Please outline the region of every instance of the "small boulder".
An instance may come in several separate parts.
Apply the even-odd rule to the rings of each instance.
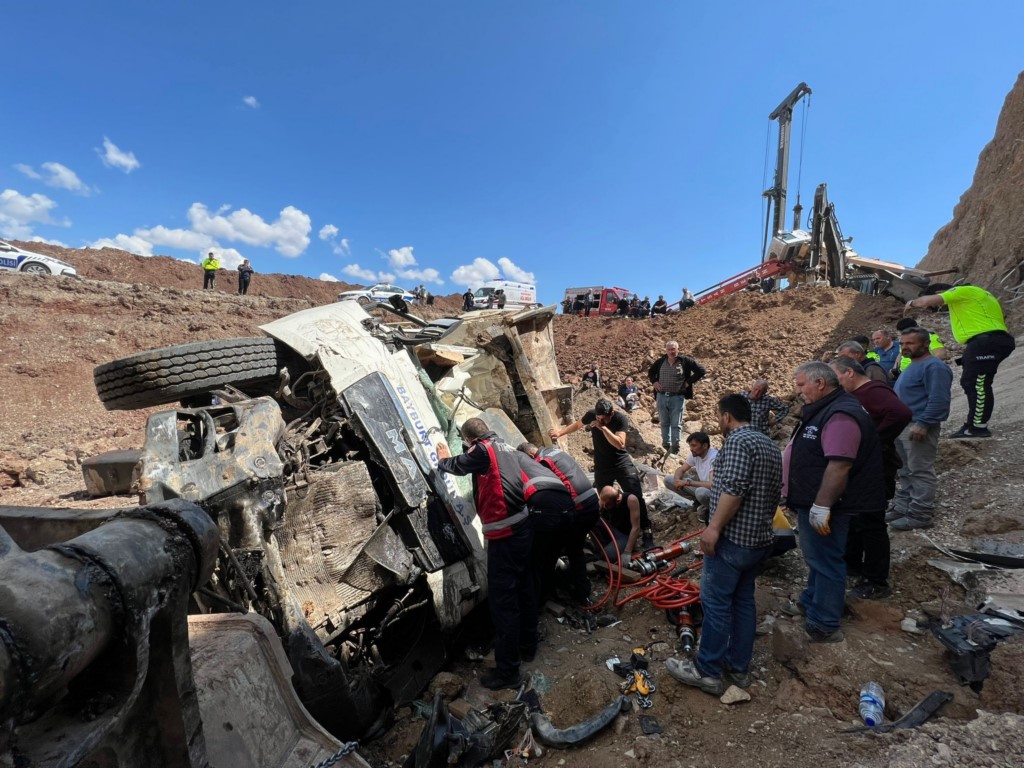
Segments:
[[[729,705],[749,701],[751,700],[751,695],[744,690],[732,684],[719,699],[724,704]]]
[[[459,676],[449,672],[440,672],[432,680],[428,688],[431,693],[440,692],[445,700],[450,702],[458,698],[465,689],[465,685],[463,681]]]

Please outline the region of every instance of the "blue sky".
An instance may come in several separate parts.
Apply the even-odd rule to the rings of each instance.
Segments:
[[[685,2],[553,1],[544,2],[204,3],[66,2],[5,4],[4,116],[0,129],[0,236],[52,240],[76,247],[96,243],[195,260],[213,246],[230,266],[247,256],[257,270],[366,282],[385,275],[408,288],[423,281],[436,293],[455,292],[481,277],[535,275],[541,299],[554,302],[568,285],[611,284],[675,300],[683,284],[696,291],[760,261],[768,115],[800,80],[811,86],[800,189],[807,209],[818,182],[827,182],[841,224],[861,255],[915,264],[970,183],[979,152],[992,137],[1002,102],[1024,65],[1024,2],[995,2],[974,8],[959,2],[738,2],[715,7]],[[802,106],[796,112],[789,206],[797,188]]]

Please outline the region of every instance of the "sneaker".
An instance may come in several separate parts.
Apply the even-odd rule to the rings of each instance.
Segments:
[[[805,607],[802,603],[796,602],[788,602],[780,608],[781,612],[786,615],[792,617],[805,617],[807,612]]]
[[[753,683],[753,679],[750,673],[741,673],[733,671],[726,671],[723,676],[725,683],[736,686],[742,689],[748,689]]]
[[[906,516],[906,512],[901,511],[891,508],[886,513],[884,518],[886,523],[891,523],[901,518]]]
[[[672,677],[684,684],[696,687],[705,692],[720,697],[725,691],[725,682],[720,678],[714,678],[703,676],[696,667],[693,661],[688,659],[681,659],[671,658],[665,661],[667,671]]]
[[[891,588],[885,584],[878,584],[867,581],[863,581],[849,591],[851,596],[863,600],[878,600],[890,597],[892,593]]]
[[[645,551],[653,549],[656,547],[652,531],[649,530],[642,532],[641,543],[641,548]]]
[[[960,430],[948,436],[948,439],[962,439],[985,438],[991,437],[991,431],[986,427],[973,426],[965,424]]]
[[[839,628],[831,632],[808,628],[806,633],[810,641],[814,643],[839,643],[845,640],[844,632]]]
[[[931,528],[935,525],[931,520],[927,520],[905,516],[896,520],[890,524],[890,528],[897,531],[906,531],[916,529],[922,529]]]
[[[710,516],[710,511],[708,507],[703,505],[697,505],[697,518],[700,525],[706,526],[709,524]]]
[[[522,677],[518,671],[510,674],[505,674],[499,673],[497,669],[493,668],[485,671],[480,677],[480,684],[489,690],[516,689],[522,684]]]

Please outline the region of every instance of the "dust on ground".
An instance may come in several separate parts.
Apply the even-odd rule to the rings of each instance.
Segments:
[[[635,646],[649,646],[656,689],[651,710],[665,733],[643,736],[631,712],[587,746],[546,756],[545,761],[570,768],[620,766],[630,760],[657,766],[804,766],[962,764],[979,753],[977,764],[1019,765],[1019,742],[1008,739],[1024,711],[1016,676],[1021,660],[1020,646],[1007,644],[993,654],[993,673],[980,695],[957,685],[936,639],[903,631],[901,621],[912,611],[955,613],[965,609],[965,591],[926,562],[939,554],[917,533],[892,533],[894,597],[881,602],[852,604],[844,644],[805,646],[799,626],[778,610],[800,590],[806,570],[797,551],[778,559],[758,582],[758,619],[772,618],[775,626],[755,643],[752,701],[731,706],[672,681],[661,664],[675,649],[674,633],[661,611],[639,599],[614,612],[622,623],[588,633],[559,623],[547,612],[541,621],[547,636],[530,671],[546,710],[558,727],[590,717],[611,701],[622,681],[604,665],[609,657],[627,658]],[[81,460],[100,451],[140,447],[147,412],[106,412],[92,385],[92,366],[153,347],[217,338],[258,335],[258,325],[324,301],[311,290],[294,296],[215,294],[188,287],[160,284],[158,271],[131,283],[137,260],[106,251],[104,263],[122,282],[0,274],[0,384],[6,396],[0,403],[0,503],[72,506],[128,506],[132,498],[88,500],[82,491]],[[791,400],[791,369],[852,335],[894,323],[901,311],[899,303],[839,289],[804,288],[768,296],[741,294],[678,315],[651,320],[556,317],[557,357],[563,380],[573,384],[595,360],[604,371],[611,396],[624,376],[634,374],[642,388],[641,409],[631,415],[630,447],[639,462],[658,462],[659,427],[651,422],[651,398],[644,371],[671,337],[709,369],[686,413],[687,426],[717,432],[711,417],[717,397],[766,377],[776,395]],[[1020,542],[1024,536],[1024,485],[1021,480],[1024,355],[1018,353],[1005,362],[996,383],[995,438],[971,443],[941,441],[939,523],[927,535],[939,545],[968,547],[975,536]],[[914,733],[885,736],[838,733],[856,721],[858,688],[870,678],[884,685],[890,717],[900,714],[937,687],[955,694],[939,720]],[[398,765],[417,739],[424,721],[403,707],[389,736],[362,747],[372,765]],[[691,512],[677,507],[652,513],[656,539],[665,544],[697,528]],[[449,668],[467,684],[463,698],[478,707],[495,696],[474,682],[480,666],[460,657]],[[960,425],[965,413],[965,400],[957,387],[947,432]],[[589,436],[576,434],[568,445],[587,465]],[[577,417],[602,393],[590,389],[577,395]],[[441,298],[431,313],[456,311],[458,297]],[[950,338],[942,316],[929,315],[926,324]],[[74,253],[56,254],[79,265]],[[595,595],[604,593],[595,575]]]

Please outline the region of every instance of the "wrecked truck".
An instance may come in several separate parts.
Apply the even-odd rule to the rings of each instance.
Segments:
[[[180,402],[182,407],[155,413],[148,418],[143,447],[131,469],[131,483],[144,506],[182,499],[202,507],[219,528],[220,545],[212,578],[191,596],[194,613],[257,611],[275,626],[294,672],[293,684],[304,705],[323,726],[340,738],[366,737],[383,728],[391,705],[414,699],[446,660],[446,640],[487,593],[482,532],[474,507],[469,479],[436,473],[436,446],[442,442],[460,450],[459,424],[478,414],[507,439],[549,444],[548,430],[571,417],[571,387],[561,385],[553,357],[552,306],[518,313],[484,312],[430,322],[412,316],[402,301],[369,312],[354,301],[308,309],[261,327],[265,337],[194,343],[146,352],[97,367],[96,388],[107,409],[131,409]]]

